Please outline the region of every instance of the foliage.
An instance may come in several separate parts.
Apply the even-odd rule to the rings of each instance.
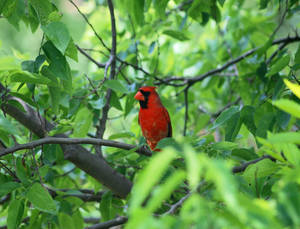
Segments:
[[[300,38],[298,34],[300,5],[298,0],[275,1],[225,0],[100,0],[77,1],[0,0],[0,107],[0,224],[10,228],[84,228],[91,224],[97,226],[125,224],[126,228],[300,228],[300,223],[300,121]],[[140,85],[157,85],[159,94],[171,117],[174,135],[172,139],[163,139],[158,145],[163,150],[150,156],[134,151],[145,143],[137,121],[138,106],[133,97]],[[77,138],[68,146],[52,139],[50,144],[31,145],[36,139],[49,137]],[[79,145],[74,141],[86,137],[114,140],[97,143]],[[12,147],[29,143],[29,147],[16,150]]]

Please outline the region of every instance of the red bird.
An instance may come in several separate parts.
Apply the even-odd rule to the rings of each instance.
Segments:
[[[144,86],[139,89],[134,98],[139,101],[140,105],[139,115],[138,120],[142,130],[143,136],[145,137],[148,144],[152,150],[154,150],[158,142],[162,139],[166,137],[172,137],[172,128],[170,119],[169,114],[165,107],[162,104],[158,94],[155,90],[156,87],[152,86]],[[160,151],[157,148],[156,151]]]

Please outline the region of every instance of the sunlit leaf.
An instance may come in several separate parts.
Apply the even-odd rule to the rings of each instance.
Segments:
[[[291,91],[300,99],[300,85],[292,83],[286,79],[284,79],[284,82]]]
[[[279,99],[281,100],[273,101],[273,105],[274,105],[279,108],[295,117],[300,118],[300,105],[297,103],[291,100],[285,99]]]

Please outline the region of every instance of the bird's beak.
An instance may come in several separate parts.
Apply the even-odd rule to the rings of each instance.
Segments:
[[[134,97],[136,100],[140,101],[144,101],[145,99],[144,95],[139,91],[138,91]]]

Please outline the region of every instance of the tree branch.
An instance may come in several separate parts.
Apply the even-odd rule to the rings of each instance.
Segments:
[[[102,192],[95,193],[94,191],[90,190],[87,192],[83,190],[77,190],[81,192],[82,193],[67,193],[65,192],[72,191],[69,189],[54,189],[47,187],[47,189],[51,196],[54,198],[59,195],[58,192],[62,192],[66,193],[66,194],[63,194],[63,197],[67,197],[71,196],[76,197],[80,199],[85,202],[91,202],[93,201],[100,202],[103,194],[104,194],[104,191]]]
[[[131,181],[126,178],[121,174],[117,172],[112,168],[108,164],[104,159],[92,154],[87,150],[83,147],[79,145],[61,144],[62,149],[64,153],[65,158],[75,164],[79,168],[84,171],[91,176],[114,192],[117,195],[123,198],[127,196],[131,189],[132,185]],[[11,116],[39,137],[42,138],[46,136],[43,127],[43,122],[46,131],[49,131],[55,126],[42,117],[42,123],[38,116],[37,112],[23,101],[21,99],[6,95],[5,99],[1,98],[4,103],[1,104],[1,109],[7,114]],[[8,100],[14,100],[18,102],[23,106],[24,112],[13,106],[4,102]],[[6,88],[0,83],[0,94],[4,94]],[[61,134],[56,137],[68,138],[66,135]]]
[[[32,149],[39,146],[46,144],[76,144],[74,145],[81,144],[89,144],[103,146],[108,146],[122,149],[129,150],[136,148],[137,148],[137,146],[119,142],[110,140],[99,139],[93,138],[76,138],[54,137],[46,137],[27,143],[23,144],[19,144],[13,147],[0,150],[0,157],[13,153],[20,150],[28,149]],[[134,152],[147,156],[151,156],[153,154],[145,147],[141,147]]]
[[[76,47],[80,53],[81,53],[85,56],[91,61],[99,68],[105,68],[106,64],[103,64],[98,62],[93,58],[84,50],[77,45],[76,46]]]
[[[111,22],[112,43],[112,46],[109,60],[106,65],[105,68],[106,73],[109,66],[110,64],[110,73],[109,80],[111,80],[115,78],[116,62],[116,57],[117,43],[116,38],[117,40],[116,28],[115,21],[114,8],[113,4],[111,0],[107,0],[108,5],[110,14]],[[102,110],[102,116],[100,120],[99,127],[97,128],[96,137],[102,139],[106,128],[106,124],[110,107],[110,102],[112,91],[110,88],[107,91],[106,98],[106,102]],[[102,156],[102,152],[100,147],[97,151],[99,156]]]
[[[95,36],[96,36],[103,46],[104,47],[109,51],[110,51],[110,50],[105,43],[98,33],[96,31],[92,24],[90,23],[88,19],[85,15],[86,14],[82,13],[78,6],[71,0],[68,0],[77,10],[79,14],[83,17],[86,22],[90,27],[93,31]]]
[[[244,164],[237,166],[233,167],[232,170],[233,173],[239,173],[244,171],[249,165],[254,164],[260,161],[265,159],[269,159],[274,160],[274,158],[269,155],[265,155],[261,157],[253,160],[251,161],[245,162]]]
[[[101,223],[86,227],[86,229],[106,229],[112,227],[113,227],[124,224],[125,223],[128,221],[128,218],[123,216],[120,216],[116,218],[112,220],[111,220]]]
[[[164,83],[168,83],[174,81],[182,81],[182,83],[175,86],[193,85],[193,84],[201,81],[210,76],[216,75],[217,74],[223,71],[229,67],[239,62],[256,52],[260,47],[257,47],[246,52],[242,55],[236,58],[231,60],[224,64],[220,67],[213,69],[205,73],[198,76],[192,77],[171,77],[163,79],[161,79],[154,83],[158,85]],[[300,36],[296,35],[294,37],[290,37],[290,36],[272,41],[272,45],[276,45],[278,44],[285,43],[286,45],[295,42],[299,42],[300,40]]]

